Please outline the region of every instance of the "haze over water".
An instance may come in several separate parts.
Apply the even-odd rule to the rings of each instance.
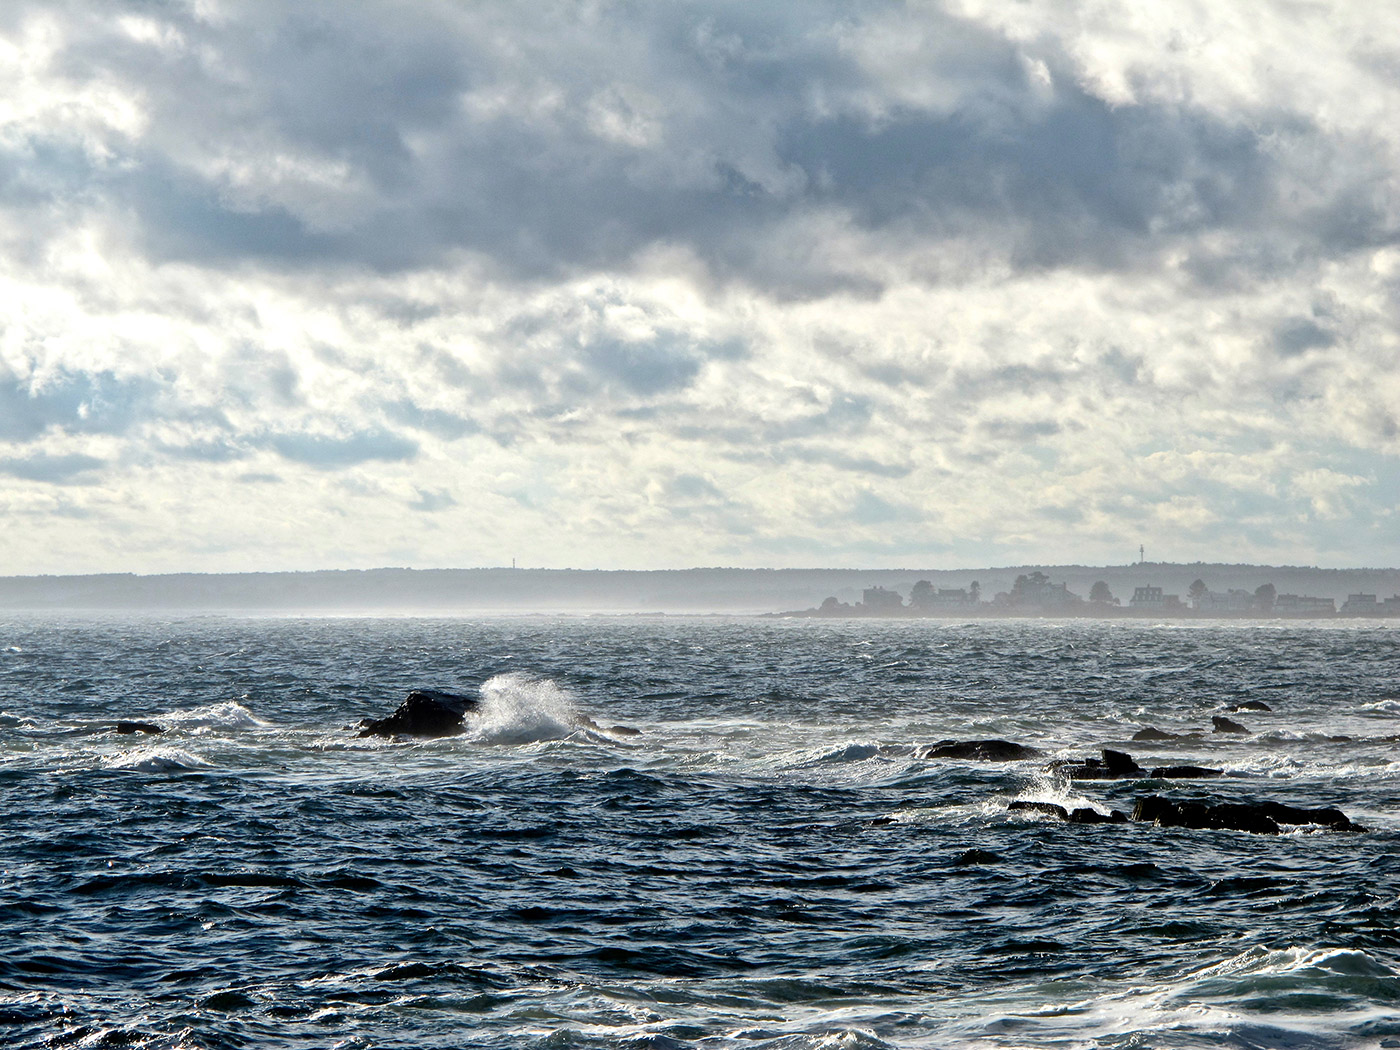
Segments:
[[[703,1047],[711,1050],[910,1047],[1383,1047],[1400,1041],[1398,634],[1393,625],[668,619],[336,620],[185,619],[15,620],[0,625],[0,802],[0,1044],[18,1047]],[[1119,810],[1149,794],[1337,807],[1370,830],[1356,834],[1289,828],[1276,837],[1131,824],[1080,827],[1006,810],[1015,798]],[[463,736],[424,743],[358,740],[351,724],[389,711],[414,686],[479,693],[484,707]],[[1095,754],[1102,745],[1128,751],[1147,766],[1179,761],[1225,769],[1217,781],[1068,783],[1045,773],[1048,758]],[[923,760],[916,749],[941,739],[993,737],[1038,745],[1046,759],[1000,764]],[[1211,718],[1251,699],[1273,710],[1235,713],[1250,736],[1210,734]],[[169,728],[161,737],[116,736],[117,718],[148,718]],[[1146,725],[1205,737],[1156,745],[1130,741]]]

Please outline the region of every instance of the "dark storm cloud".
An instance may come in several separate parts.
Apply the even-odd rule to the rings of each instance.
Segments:
[[[140,91],[150,106],[150,128],[101,172],[55,157],[45,193],[96,200],[136,221],[135,233],[152,256],[221,266],[251,259],[274,265],[399,269],[432,265],[464,249],[521,278],[625,266],[654,244],[685,246],[717,275],[791,295],[869,284],[850,264],[792,248],[792,230],[830,212],[906,251],[969,237],[994,256],[1026,269],[1067,265],[1122,269],[1150,266],[1172,239],[1204,230],[1288,229],[1293,240],[1353,247],[1395,236],[1366,171],[1381,163],[1353,144],[1358,177],[1338,180],[1322,203],[1304,211],[1279,206],[1280,153],[1260,145],[1269,135],[1330,151],[1322,133],[1286,113],[1233,123],[1185,105],[1111,104],[1079,87],[1071,61],[1049,41],[1039,45],[1055,88],[1036,85],[1015,45],[993,32],[934,9],[920,12],[930,41],[919,70],[949,101],[934,108],[899,101],[847,44],[871,24],[908,13],[902,4],[762,3],[415,5],[372,3],[334,6],[268,2],[233,5],[216,24],[174,5],[75,5],[59,66],[76,79],[106,76]],[[178,30],[185,44],[170,48],[123,35],[114,15],[137,12]],[[327,185],[298,172],[297,164],[337,172]],[[274,174],[285,154],[295,161],[286,177]],[[1251,263],[1215,259],[1215,269]]]

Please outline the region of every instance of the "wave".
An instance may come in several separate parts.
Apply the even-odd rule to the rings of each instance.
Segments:
[[[513,672],[492,677],[480,687],[480,708],[469,721],[468,737],[479,744],[515,745],[567,738],[589,723],[580,713],[571,694],[554,681]]]
[[[156,716],[154,720],[164,726],[189,731],[212,730],[234,730],[266,727],[270,724],[256,717],[251,710],[236,702],[228,701],[186,710],[176,710]]]
[[[1359,705],[1359,711],[1372,712],[1391,715],[1400,714],[1400,699],[1390,698],[1375,702]]]
[[[1111,809],[1101,800],[1091,798],[1072,790],[1069,783],[1059,782],[1047,776],[1041,776],[1009,800],[1002,797],[990,799],[982,804],[984,812],[990,815],[1004,812],[1008,801],[1044,802],[1059,805],[1071,812],[1080,808],[1088,808],[1107,815]],[[1017,811],[1015,818],[1036,820],[1045,819],[1044,815],[1031,811]]]
[[[105,768],[150,773],[181,771],[192,771],[212,768],[212,763],[188,751],[172,747],[162,747],[144,748],[108,759],[104,762]]]
[[[1166,998],[1166,1003],[1220,999],[1231,1003],[1249,1001],[1255,1009],[1286,1009],[1298,995],[1390,1002],[1400,999],[1400,974],[1362,950],[1334,948],[1321,949],[1292,946],[1281,949],[1251,948],[1241,954],[1187,976],[1180,987]]]

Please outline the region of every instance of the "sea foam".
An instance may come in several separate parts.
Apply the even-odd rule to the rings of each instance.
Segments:
[[[103,763],[106,768],[151,773],[197,770],[211,768],[211,763],[186,750],[162,746],[142,749],[109,758]]]
[[[157,716],[155,720],[163,725],[188,731],[232,730],[267,727],[268,723],[257,718],[249,709],[238,703],[230,701],[211,704],[187,710],[173,711]]]
[[[514,745],[567,738],[580,727],[582,720],[571,695],[556,682],[513,672],[492,677],[480,687],[480,710],[469,721],[469,735],[477,743]]]

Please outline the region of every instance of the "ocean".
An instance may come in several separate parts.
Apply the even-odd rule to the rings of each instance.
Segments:
[[[9,618],[0,623],[0,1047],[91,1048],[704,1048],[716,1050],[876,1050],[880,1048],[1400,1048],[1400,625],[689,618]],[[1129,823],[1080,825],[1007,806],[1017,799],[1124,812],[1148,794],[1214,802],[1263,800],[1343,810],[1364,832],[1286,825],[1279,836]],[[463,736],[427,741],[359,739],[354,723],[387,714],[415,687],[469,693],[483,702]],[[1144,766],[1190,763],[1224,770],[1220,779],[1069,781],[1050,762],[1096,755],[1105,747],[1128,752]],[[1043,757],[993,763],[923,757],[933,742],[989,738],[1037,746]],[[127,718],[165,726],[160,736],[113,732]],[[1134,742],[1145,727],[1200,737]],[[1213,732],[1217,714],[1239,721],[1248,734]]]

